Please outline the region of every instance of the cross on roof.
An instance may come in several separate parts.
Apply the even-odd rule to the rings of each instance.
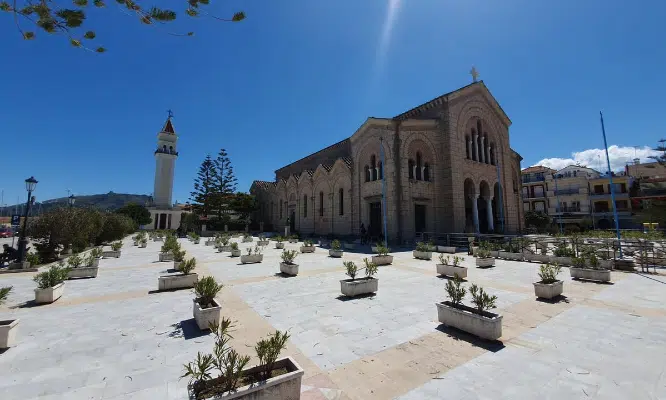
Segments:
[[[174,115],[171,109],[169,109],[167,110],[168,114],[168,117],[169,119],[173,117]]]
[[[473,82],[477,82],[477,77],[478,79],[479,74],[475,67],[473,66],[470,72],[471,76],[472,74]]]

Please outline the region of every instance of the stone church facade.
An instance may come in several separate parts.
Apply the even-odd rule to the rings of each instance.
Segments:
[[[359,234],[361,224],[377,237],[383,232],[382,195],[384,189],[386,200],[387,230],[390,242],[412,241],[421,231],[435,235],[456,232],[490,232],[502,230],[506,233],[515,233],[523,229],[520,169],[521,156],[510,148],[509,135],[510,120],[483,82],[479,81],[439,97],[392,118],[368,118],[351,137],[277,170],[275,182],[255,181],[249,191],[257,197],[259,209],[254,216],[255,222],[264,222],[264,227],[283,232],[288,222],[292,230],[301,234],[345,236]]]

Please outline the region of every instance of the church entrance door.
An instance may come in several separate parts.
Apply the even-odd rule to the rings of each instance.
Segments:
[[[425,232],[426,228],[426,206],[417,204],[414,206],[415,224],[415,232],[420,233]]]
[[[369,208],[370,222],[368,228],[368,232],[371,238],[375,238],[380,236],[382,228],[382,211],[380,202],[369,203]]]

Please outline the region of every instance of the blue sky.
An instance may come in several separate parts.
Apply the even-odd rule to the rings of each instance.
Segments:
[[[36,194],[38,201],[66,195],[68,188],[76,194],[115,192],[150,194],[153,185],[155,136],[166,118],[166,109],[173,109],[181,157],[177,160],[174,200],[186,201],[197,169],[207,153],[215,154],[223,146],[231,155],[241,190],[248,190],[253,179],[273,180],[275,169],[352,134],[368,116],[389,117],[469,83],[472,64],[513,121],[510,132],[511,146],[524,156],[523,168],[550,157],[565,163],[577,157],[573,153],[602,147],[598,114],[603,109],[609,142],[627,154],[626,146],[652,146],[665,132],[663,92],[666,86],[666,55],[664,51],[666,3],[662,1],[585,0],[550,2],[527,0],[490,1],[393,0],[283,1],[227,0],[211,2],[210,10],[222,16],[243,9],[249,18],[239,24],[225,24],[208,19],[192,20],[183,15],[166,29],[153,29],[120,12],[112,0],[107,10],[92,10],[88,24],[97,31],[97,42],[109,49],[102,56],[72,48],[63,37],[50,37],[38,31],[36,41],[21,41],[10,15],[0,15],[3,60],[0,70],[3,82],[0,100],[0,131],[5,142],[1,185],[6,205],[25,198],[23,180],[33,174],[40,182]],[[185,32],[195,30],[195,37],[173,37],[168,31]],[[183,4],[174,0],[165,4]]]

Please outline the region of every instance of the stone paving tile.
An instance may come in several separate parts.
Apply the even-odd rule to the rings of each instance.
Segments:
[[[235,286],[234,290],[252,307],[278,329],[291,331],[293,342],[322,369],[326,370],[345,364],[362,357],[432,332],[439,324],[436,320],[436,302],[445,300],[444,281],[435,277],[430,277],[389,267],[383,267],[379,273],[379,291],[376,296],[343,301],[337,299],[340,294],[339,280],[345,278],[343,273],[329,273],[310,277],[285,279]],[[524,295],[488,288],[489,293],[498,295],[498,305],[499,309],[528,298]]]
[[[666,277],[654,275],[624,274],[626,278],[605,289],[592,298],[593,299],[610,302],[614,302],[630,306],[646,308],[654,308],[666,310],[666,300],[664,294],[666,291]]]

